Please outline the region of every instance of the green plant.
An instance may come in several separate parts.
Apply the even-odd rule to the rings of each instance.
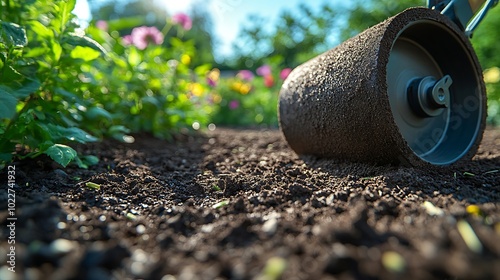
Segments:
[[[149,132],[160,138],[168,138],[175,132],[191,126],[196,122],[202,126],[207,125],[212,108],[207,101],[209,87],[205,81],[205,75],[210,71],[210,65],[204,65],[191,69],[191,59],[197,54],[192,41],[184,41],[180,38],[170,38],[172,47],[161,46],[163,35],[153,27],[139,27],[132,31],[134,36],[142,36],[134,30],[140,29],[146,32],[155,32],[157,43],[151,43],[146,46],[142,45],[143,41],[133,43],[131,37],[120,37],[117,32],[101,30],[92,26],[86,31],[104,46],[108,52],[106,59],[101,59],[88,66],[89,80],[89,89],[88,98],[100,105],[100,109],[91,111],[86,115],[90,119],[96,119],[118,131]],[[114,134],[122,141],[125,134]],[[149,35],[145,33],[145,40],[150,40]],[[99,133],[99,129],[93,133]]]
[[[492,67],[484,71],[484,80],[486,84],[487,95],[488,101],[488,113],[487,122],[496,125],[500,125],[500,68],[496,67]]]
[[[134,141],[128,132],[147,132],[163,138],[168,138],[174,133],[191,127],[198,128],[208,124],[209,116],[213,109],[207,101],[209,88],[204,76],[210,71],[210,65],[204,65],[191,69],[191,60],[196,54],[193,42],[171,37],[169,47],[162,46],[163,34],[149,27],[138,27],[133,30],[130,38],[121,38],[115,30],[105,31],[91,25],[85,32],[78,28],[71,13],[77,0],[28,1],[24,4],[8,0],[1,2],[2,8],[0,16],[0,102],[0,167],[15,159],[33,158],[45,153],[64,167],[73,162],[84,168],[99,161],[96,157],[79,155],[70,145],[74,143],[90,143],[109,136],[127,142]],[[185,27],[170,20],[165,30]],[[123,19],[121,26],[137,23],[137,19]]]
[[[290,68],[280,69],[276,66],[280,63],[272,63],[273,66],[265,64],[258,68],[255,75],[249,70],[244,70],[240,71],[233,77],[222,79],[218,85],[214,88],[214,93],[212,97],[213,102],[217,105],[215,114],[213,116],[213,123],[224,125],[239,126],[266,125],[274,127],[278,127],[277,105],[279,92],[282,82],[288,75],[291,70]]]
[[[75,5],[75,0],[58,1],[46,3],[31,1],[22,4],[17,1],[1,1],[2,7],[0,18],[1,27],[0,56],[0,98],[2,105],[0,116],[0,167],[14,158],[35,157],[45,153],[64,167],[74,160],[81,168],[96,162],[96,157],[78,157],[76,151],[66,144],[73,142],[86,143],[98,140],[80,128],[84,111],[92,108],[93,104],[82,98],[85,88],[80,85],[81,63],[90,61],[100,56],[104,50],[97,43],[76,30],[77,25],[72,21],[74,17],[71,12]]]

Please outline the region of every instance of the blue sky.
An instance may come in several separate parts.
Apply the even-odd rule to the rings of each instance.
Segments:
[[[216,57],[228,56],[231,52],[231,45],[237,36],[241,26],[248,20],[248,15],[255,14],[269,19],[268,24],[265,28],[271,28],[273,27],[277,17],[283,9],[296,10],[301,2],[317,10],[326,1],[312,0],[308,1],[302,0],[256,0],[250,1],[246,0],[212,0],[204,3],[208,3],[208,10],[211,14],[214,22],[214,34],[218,40],[218,44],[215,47],[216,53]],[[196,1],[194,0],[157,0],[160,5],[164,5],[167,11],[171,14],[179,12],[187,12]],[[90,14],[88,8],[87,0],[77,0],[77,5],[74,12],[80,17],[86,19],[90,19]]]

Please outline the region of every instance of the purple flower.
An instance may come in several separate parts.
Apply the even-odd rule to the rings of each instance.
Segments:
[[[237,77],[243,80],[248,81],[252,81],[254,77],[253,73],[249,70],[242,70],[238,72]]]
[[[183,29],[187,31],[191,29],[192,27],[192,20],[187,14],[183,13],[178,13],[172,16],[172,22],[175,24],[179,24]]]
[[[97,28],[104,31],[108,31],[109,26],[107,22],[103,20],[98,20],[95,25],[96,25]]]
[[[292,70],[291,68],[284,68],[280,73],[280,77],[283,81],[284,80],[288,77]]]
[[[126,35],[123,39],[124,44],[133,44],[139,49],[143,50],[151,43],[158,45],[162,44],[164,40],[164,36],[157,28],[153,26],[154,27],[140,26],[142,27],[137,27],[133,29],[131,35]]]
[[[231,100],[229,104],[229,108],[232,110],[234,110],[238,108],[239,106],[239,102],[236,100]]]
[[[271,75],[271,67],[268,65],[262,65],[262,66],[256,69],[256,73],[260,76],[266,76]]]
[[[217,81],[211,78],[212,77],[207,77],[207,84],[211,87],[216,87],[217,85]]]

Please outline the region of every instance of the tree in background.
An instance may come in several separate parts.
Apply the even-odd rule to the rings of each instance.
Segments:
[[[333,47],[341,41],[345,40],[382,21],[410,7],[421,6],[425,5],[425,0],[408,0],[404,1],[382,0],[355,0],[347,5],[331,4],[324,4],[319,11],[314,11],[305,4],[300,5],[298,14],[287,11],[282,11],[275,28],[269,31],[262,28],[267,19],[254,15],[248,18],[249,25],[242,27],[237,42],[233,45],[236,51],[233,68],[255,68],[271,58],[280,62],[281,66],[294,67],[319,54]]]
[[[254,15],[249,18],[250,24],[242,27],[236,43],[234,44],[235,54],[235,58],[231,66],[236,69],[242,69],[247,68],[254,69],[260,66],[267,60],[272,59],[283,67],[294,67],[322,52],[332,47],[332,37],[338,32],[337,13],[332,6],[325,4],[320,10],[316,12],[306,5],[300,4],[297,14],[287,10],[281,13],[278,19],[276,26],[273,30],[265,30],[262,28],[267,19]]]
[[[110,0],[105,2],[94,0],[88,0],[93,21],[103,20],[111,24],[111,28],[116,29],[120,34],[122,36],[129,34],[135,26],[140,25],[156,26],[160,31],[164,26],[167,19],[167,13],[165,9],[157,4],[155,0],[138,0],[127,2],[116,0]],[[128,19],[127,21],[123,21],[122,19]]]
[[[345,40],[350,38],[370,27],[379,23],[390,17],[395,15],[404,10],[411,7],[423,6],[426,4],[425,0],[406,0],[402,1],[386,0],[356,0],[352,2],[352,7],[347,10],[344,14],[347,15],[346,23],[341,32],[341,39]]]
[[[213,52],[214,39],[213,24],[212,18],[206,9],[206,6],[202,4],[196,4],[196,3],[191,6],[190,15],[193,21],[193,25],[191,30],[185,34],[184,38],[187,40],[193,40],[195,47],[197,51],[197,55],[192,58],[193,65],[197,66],[208,63],[214,65],[215,63]]]
[[[407,0],[403,1],[383,0],[356,0],[347,13],[347,23],[343,28],[341,34],[342,40],[345,40],[382,21],[389,17],[398,13],[409,7],[423,6],[427,3],[423,0]],[[482,66],[486,69],[496,66],[500,66],[500,53],[498,49],[498,45],[500,41],[500,32],[498,31],[500,27],[500,6],[490,10],[486,18],[481,23],[475,32],[472,41],[474,47]]]

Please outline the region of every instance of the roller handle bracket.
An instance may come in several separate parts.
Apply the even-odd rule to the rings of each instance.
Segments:
[[[448,17],[459,26],[466,36],[471,37],[474,31],[482,20],[483,20],[489,10],[498,4],[499,0],[427,0],[427,7],[433,9],[437,10]]]

